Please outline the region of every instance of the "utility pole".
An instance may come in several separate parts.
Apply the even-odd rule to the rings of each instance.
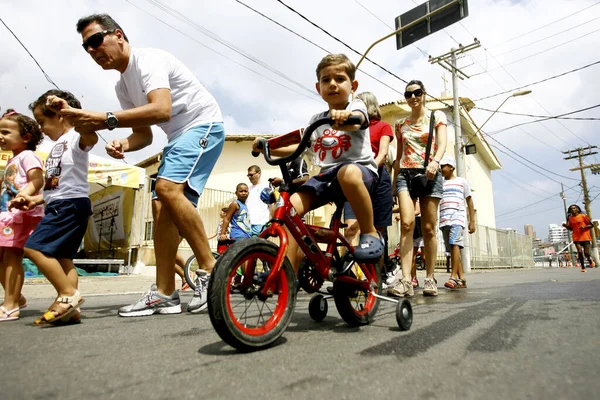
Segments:
[[[457,67],[457,55],[465,53],[476,48],[480,47],[480,42],[475,38],[473,43],[466,46],[459,45],[458,49],[452,48],[449,52],[437,57],[433,57],[429,56],[429,62],[433,64],[438,64],[448,71],[452,73],[453,101],[453,114],[455,137],[455,143],[454,147],[457,166],[457,176],[466,178],[466,171],[463,152],[463,146],[461,125],[460,112],[460,108],[458,92],[458,79],[471,78]],[[470,272],[471,268],[469,242],[469,236],[464,234],[464,246],[461,252],[462,264],[464,272]]]
[[[581,182],[584,198],[584,204],[587,215],[592,222],[593,218],[591,212],[590,202],[585,173],[585,169],[596,169],[600,166],[599,164],[583,165],[583,158],[591,155],[598,154],[598,152],[592,150],[597,148],[597,146],[591,146],[591,145],[584,148],[579,148],[563,152],[563,154],[567,154],[569,155],[563,159],[568,160],[577,158],[580,166],[569,170],[574,171],[579,170],[581,174]],[[600,264],[597,241],[594,227],[592,227],[591,232],[592,244],[591,255],[596,265],[600,267]],[[576,155],[571,154],[576,152]]]
[[[567,229],[568,239],[569,243],[568,244],[570,258],[570,262],[573,266],[575,265],[574,260],[575,262],[574,252],[572,246],[572,238],[571,231]],[[563,201],[564,211],[565,213],[565,217],[568,218],[568,213],[566,201],[566,197],[564,194],[564,187],[561,181],[561,191],[560,195]]]

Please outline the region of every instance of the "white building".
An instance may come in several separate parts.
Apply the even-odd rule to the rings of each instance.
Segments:
[[[565,242],[569,241],[568,240],[568,230],[563,227],[559,225],[555,224],[549,224],[548,239],[549,243]]]

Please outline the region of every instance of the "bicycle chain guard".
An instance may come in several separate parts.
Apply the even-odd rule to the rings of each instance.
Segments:
[[[298,278],[300,286],[305,292],[310,293],[315,293],[323,286],[324,280],[319,274],[317,270],[307,258],[304,258],[301,263],[298,274]]]

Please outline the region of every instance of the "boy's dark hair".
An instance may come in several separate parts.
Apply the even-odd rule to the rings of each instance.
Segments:
[[[257,173],[261,173],[261,168],[257,165],[250,165],[252,166],[248,167],[248,171],[253,170]]]
[[[325,68],[334,65],[343,65],[347,74],[352,82],[355,80],[356,71],[356,67],[348,58],[345,54],[329,54],[322,59],[317,66],[316,71],[317,79],[320,80],[320,72]]]
[[[244,186],[248,187],[249,186],[245,183],[238,183],[236,187],[236,193],[237,191],[240,187],[240,186]]]
[[[427,92],[422,81],[418,80],[410,80],[412,81],[408,82],[405,89],[412,85],[416,85],[420,86],[421,90],[426,93]]]
[[[82,109],[81,104],[77,98],[71,93],[67,91],[53,89],[47,91],[36,100],[29,105],[29,109],[33,112],[38,106],[42,112],[44,116],[51,118],[55,116],[55,113],[46,107],[46,101],[49,96],[53,95],[63,99],[73,108]]]
[[[38,145],[43,139],[43,135],[40,128],[39,124],[33,119],[29,117],[22,114],[18,113],[13,109],[8,109],[2,116],[0,119],[6,118],[18,124],[20,135],[23,138],[27,133],[31,137],[29,142],[27,144],[27,149],[30,150],[35,151]]]
[[[96,23],[103,27],[106,30],[114,30],[118,29],[123,33],[123,37],[128,43],[129,41],[124,31],[121,27],[110,15],[106,14],[93,14],[88,16],[80,18],[77,23],[77,32],[81,34],[86,27],[92,23]]]

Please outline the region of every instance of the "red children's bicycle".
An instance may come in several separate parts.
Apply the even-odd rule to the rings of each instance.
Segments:
[[[281,336],[291,321],[295,306],[297,292],[296,279],[307,293],[319,292],[309,303],[309,314],[316,322],[324,319],[327,312],[326,292],[320,292],[325,279],[333,282],[333,297],[337,310],[346,323],[353,327],[371,323],[378,308],[380,299],[392,300],[381,295],[382,287],[381,271],[376,263],[357,262],[354,258],[354,249],[339,231],[345,226],[341,221],[342,208],[339,204],[332,218],[329,228],[305,224],[290,203],[289,185],[291,180],[285,164],[301,155],[308,145],[312,132],[320,126],[334,123],[329,117],[315,121],[305,129],[260,142],[267,163],[280,166],[284,182],[280,189],[280,196],[276,203],[276,210],[269,226],[259,237],[233,243],[218,260],[210,279],[208,291],[208,310],[212,324],[219,335],[226,343],[242,351],[256,350],[270,346]],[[297,277],[287,256],[288,236],[284,227],[288,229],[306,256],[299,270]],[[412,323],[412,308],[409,300],[403,299],[397,302],[396,317],[400,329],[408,330]],[[298,149],[291,155],[275,159],[271,158],[270,151],[298,143]],[[230,290],[236,271],[241,265],[244,272],[242,281],[235,293]],[[267,239],[272,237],[279,238],[279,246]],[[360,123],[350,118],[348,124]]]

